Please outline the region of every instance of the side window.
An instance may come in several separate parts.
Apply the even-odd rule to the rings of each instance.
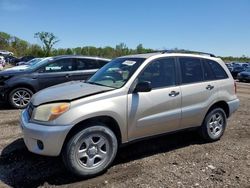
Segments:
[[[215,80],[216,78],[212,69],[208,62],[209,61],[203,60],[204,74],[204,79],[207,81],[211,80]]]
[[[203,73],[201,65],[201,63],[200,59],[197,58],[181,57],[179,59],[181,67],[182,83],[186,84],[189,83],[194,83],[203,81]]]
[[[80,59],[76,59],[76,70],[85,70],[94,69],[98,69],[99,67],[98,62],[94,59],[82,59],[78,58]]]
[[[174,58],[165,58],[167,59],[163,59],[155,60],[148,65],[142,72],[139,76],[138,79],[139,82],[144,81],[150,81],[153,89],[156,88],[172,86],[176,84],[175,69],[175,62]]]
[[[100,68],[107,64],[108,62],[109,61],[99,60],[98,61],[99,68]]]
[[[214,74],[216,80],[217,79],[223,79],[228,78],[228,76],[224,70],[217,62],[210,60],[205,60],[206,64],[208,64],[208,66],[210,66]]]
[[[73,60],[69,58],[65,58],[67,59],[63,59],[57,60],[49,64],[44,67],[43,72],[62,72],[71,71],[73,70],[72,66],[72,62]]]

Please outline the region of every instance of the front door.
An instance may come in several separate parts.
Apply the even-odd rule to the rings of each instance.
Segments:
[[[39,85],[39,90],[58,84],[70,81],[73,68],[72,67],[72,61],[74,61],[70,58],[66,58],[64,59],[56,60],[46,65],[39,70],[37,74],[37,78]]]

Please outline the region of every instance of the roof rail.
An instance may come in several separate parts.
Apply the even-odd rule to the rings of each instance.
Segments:
[[[161,50],[163,51],[159,51],[157,52],[166,53],[185,53],[194,54],[203,55],[207,55],[211,57],[216,57],[214,54],[202,52],[196,51],[182,50]]]

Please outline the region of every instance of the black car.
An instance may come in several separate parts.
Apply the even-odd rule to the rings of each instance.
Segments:
[[[74,80],[86,80],[91,76],[100,68],[110,61],[110,59],[100,58],[96,57],[74,56],[68,56],[59,56],[46,58],[35,64],[31,66],[27,66],[27,68],[18,70],[14,69],[6,70],[0,72],[0,99],[4,101],[8,101],[12,107],[17,108],[25,108],[28,104],[33,94],[42,89],[58,84]]]
[[[241,66],[236,66],[234,67],[233,67],[231,71],[230,71],[234,79],[236,79],[238,74],[239,73],[245,70],[245,68]]]
[[[238,73],[237,77],[240,82],[245,81],[249,82],[250,80],[250,68],[247,68],[246,70],[239,73]]]
[[[22,57],[18,59],[17,59],[15,63],[17,64],[15,65],[21,65],[20,62],[24,62],[22,63],[27,62],[35,58],[34,56],[24,56]]]

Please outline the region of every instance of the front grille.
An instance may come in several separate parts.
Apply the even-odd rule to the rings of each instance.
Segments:
[[[32,116],[33,110],[34,110],[34,106],[30,103],[27,108],[28,116],[29,114],[29,120]]]

